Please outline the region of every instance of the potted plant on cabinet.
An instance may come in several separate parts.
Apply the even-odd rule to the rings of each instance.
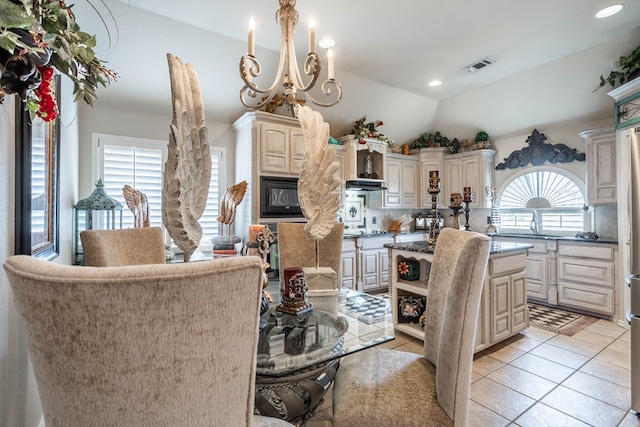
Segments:
[[[621,85],[632,80],[640,76],[640,46],[637,46],[629,55],[620,57],[619,62],[620,70],[612,70],[607,77],[600,75],[600,84],[593,90],[595,91],[603,87],[608,83],[613,89],[617,85]]]

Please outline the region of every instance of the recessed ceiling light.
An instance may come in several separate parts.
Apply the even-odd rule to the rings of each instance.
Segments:
[[[439,80],[434,80],[430,82],[429,81],[428,86],[433,87],[441,85],[443,82]]]
[[[604,18],[609,17],[621,11],[624,6],[623,4],[616,4],[608,6],[602,9],[598,12],[595,14],[596,18]]]
[[[319,41],[319,46],[322,48],[328,49],[329,48],[333,48],[335,45],[335,41],[331,39],[327,38],[326,38]]]

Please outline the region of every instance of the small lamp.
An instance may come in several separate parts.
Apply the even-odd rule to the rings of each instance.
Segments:
[[[75,264],[84,265],[84,258],[80,238],[80,233],[85,230],[100,229],[118,229],[122,228],[122,217],[123,205],[119,202],[111,197],[105,192],[103,183],[100,178],[96,183],[96,187],[89,197],[79,201],[74,207],[75,211]]]

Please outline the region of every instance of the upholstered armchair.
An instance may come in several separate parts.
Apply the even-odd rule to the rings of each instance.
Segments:
[[[446,228],[440,232],[429,277],[426,311],[424,355],[392,350],[371,349],[344,358],[335,380],[333,396],[334,427],[372,427],[398,425],[405,427],[420,426],[465,426],[467,422],[475,334],[484,276],[490,249],[490,238],[477,233]]]
[[[280,222],[277,227],[280,270],[280,278],[284,277],[283,272],[285,268],[294,267],[315,267],[316,253],[315,242],[307,237],[304,231],[304,223],[288,223]],[[318,242],[319,250],[319,267],[331,267],[339,277],[340,273],[342,244],[344,229],[344,223],[336,223],[332,231],[322,240]]]
[[[12,256],[4,264],[17,310],[22,320],[47,427],[126,426],[292,426],[281,420],[254,416],[255,382],[258,335],[258,313],[262,292],[262,266],[259,257],[237,257],[190,263],[112,267],[88,267],[62,266],[26,256]]]
[[[145,264],[165,264],[165,254],[163,234],[161,227],[139,227],[137,228],[106,230],[86,230],[79,233],[83,250],[85,266],[108,267]]]

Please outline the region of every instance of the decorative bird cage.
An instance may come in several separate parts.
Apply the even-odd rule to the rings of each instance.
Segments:
[[[84,258],[80,238],[80,233],[85,230],[100,229],[118,229],[122,228],[122,217],[123,205],[119,202],[111,197],[105,192],[103,183],[100,178],[96,183],[96,187],[89,197],[79,201],[74,207],[75,211],[75,264],[84,265]]]

